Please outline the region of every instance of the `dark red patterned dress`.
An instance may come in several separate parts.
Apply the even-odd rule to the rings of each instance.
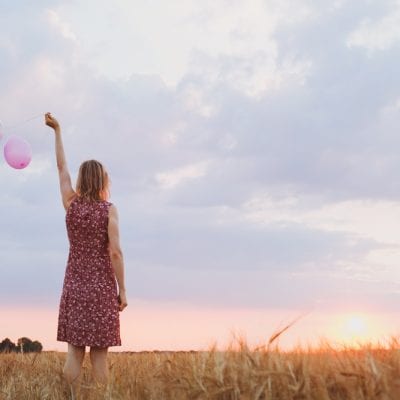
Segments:
[[[91,202],[75,197],[68,209],[66,215],[66,223],[70,247],[68,262],[66,268],[59,308],[57,340],[67,342],[77,346],[87,346],[104,347],[121,346],[118,296],[115,275],[111,262],[108,247],[108,214],[111,203],[104,201],[97,201]]]

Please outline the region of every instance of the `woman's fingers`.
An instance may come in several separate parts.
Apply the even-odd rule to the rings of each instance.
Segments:
[[[120,293],[118,296],[119,310],[122,311],[123,311],[123,310],[128,304],[126,300],[126,298],[124,294],[122,297]]]

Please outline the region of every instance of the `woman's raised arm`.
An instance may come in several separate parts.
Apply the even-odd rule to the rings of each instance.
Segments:
[[[55,137],[55,149],[57,164],[59,175],[60,188],[63,204],[66,211],[72,200],[76,194],[72,187],[71,180],[67,165],[62,141],[61,132],[60,126],[58,122],[50,113],[45,113],[45,124],[54,129]]]

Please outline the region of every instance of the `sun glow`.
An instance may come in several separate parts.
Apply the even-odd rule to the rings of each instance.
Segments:
[[[349,315],[345,320],[343,324],[343,336],[352,342],[354,341],[363,340],[367,338],[370,331],[367,320],[364,316],[360,315]]]
[[[367,342],[375,342],[380,339],[379,324],[374,322],[373,317],[364,313],[348,313],[338,316],[334,322],[335,324],[333,330],[335,339],[347,345],[354,346]]]

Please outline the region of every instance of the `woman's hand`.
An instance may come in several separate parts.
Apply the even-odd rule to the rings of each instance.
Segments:
[[[119,311],[123,311],[124,308],[128,305],[125,291],[124,290],[120,290],[119,292],[118,299],[119,307]]]
[[[46,125],[56,130],[60,128],[58,121],[52,116],[50,112],[49,112],[45,114],[45,121]]]

